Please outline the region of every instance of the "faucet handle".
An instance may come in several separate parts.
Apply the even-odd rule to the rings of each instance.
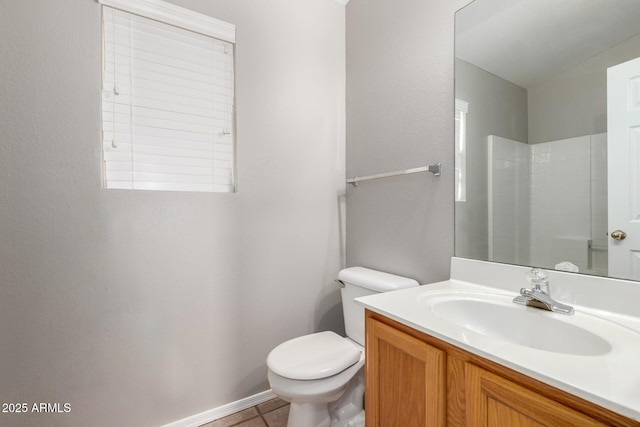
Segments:
[[[527,280],[529,284],[531,289],[539,290],[545,294],[550,295],[549,283],[548,278],[548,274],[545,270],[538,268],[532,268],[527,275]]]
[[[570,315],[574,313],[573,307],[553,300],[548,294],[536,289],[531,289],[523,288],[520,290],[521,296],[514,298],[513,302],[545,309],[555,312]]]

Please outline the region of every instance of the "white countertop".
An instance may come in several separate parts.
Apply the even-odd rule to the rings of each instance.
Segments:
[[[515,344],[476,332],[455,324],[437,314],[424,302],[428,296],[450,291],[485,293],[492,294],[500,298],[513,298],[526,283],[516,283],[510,291],[501,283],[512,283],[513,277],[506,281],[496,280],[497,287],[457,280],[454,276],[461,269],[458,264],[452,268],[452,279],[443,282],[358,298],[356,302],[368,309],[478,355],[635,420],[640,421],[640,318],[624,313],[612,312],[575,303],[581,298],[572,298],[571,286],[561,288],[562,292],[570,301],[558,298],[554,295],[552,281],[552,295],[561,302],[573,305],[576,313],[572,316],[567,316],[564,320],[589,330],[591,318],[610,320],[611,328],[606,329],[606,339],[611,345],[611,350],[601,355],[586,355],[565,354],[535,349]],[[486,263],[493,269],[501,264]],[[546,312],[551,316],[565,316],[561,314]],[[610,287],[601,292],[613,292]],[[524,310],[533,308],[519,306]]]

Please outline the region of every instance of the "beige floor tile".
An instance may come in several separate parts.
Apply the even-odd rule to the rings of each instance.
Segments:
[[[263,416],[267,423],[267,427],[286,427],[289,413],[290,406],[286,405],[265,414]]]
[[[289,403],[279,398],[275,398],[265,402],[258,405],[257,406],[258,411],[262,414],[264,414],[279,408],[288,404]]]
[[[234,426],[235,427],[267,427],[267,423],[266,425],[262,418],[263,417],[257,417],[250,420],[241,423]]]
[[[235,426],[241,423],[259,416],[260,415],[255,407],[253,407],[248,409],[241,411],[220,419],[204,425],[200,427],[228,427]],[[260,426],[265,424],[255,424],[255,426]],[[262,422],[261,418],[260,420]]]

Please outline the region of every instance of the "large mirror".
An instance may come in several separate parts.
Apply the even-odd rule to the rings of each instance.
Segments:
[[[640,17],[640,0],[476,0],[456,13],[455,23],[456,171],[456,232],[455,255],[461,257],[640,280],[640,228],[640,198],[640,58]]]

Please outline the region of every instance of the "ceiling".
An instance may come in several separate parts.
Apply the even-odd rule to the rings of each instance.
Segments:
[[[485,70],[525,88],[533,87],[553,76],[583,62],[601,52],[640,33],[640,0],[476,0],[456,14],[456,56]]]

